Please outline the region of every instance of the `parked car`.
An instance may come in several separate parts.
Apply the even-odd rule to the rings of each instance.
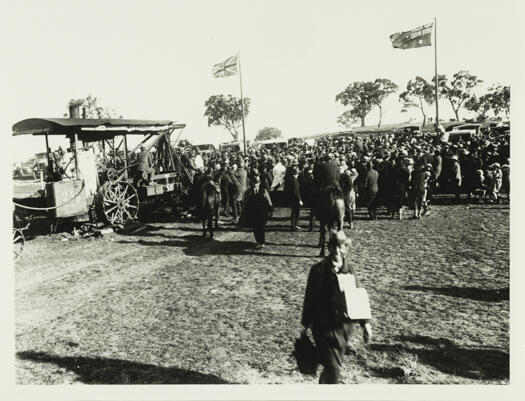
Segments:
[[[243,142],[241,141],[234,141],[232,142],[222,143],[218,146],[220,151],[225,151],[236,152],[243,151]],[[252,141],[246,141],[246,148],[249,149],[252,145]]]
[[[193,148],[194,149],[198,150],[201,153],[207,154],[216,152],[216,149],[214,145],[212,144],[201,144],[199,145],[194,145]]]
[[[280,149],[287,148],[288,146],[288,142],[286,139],[282,139],[276,138],[277,139],[273,139],[255,142],[258,149],[273,149],[275,148]]]

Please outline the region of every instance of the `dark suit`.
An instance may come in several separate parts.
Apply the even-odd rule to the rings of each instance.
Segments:
[[[233,193],[230,191],[230,195],[233,199],[233,217],[234,221],[238,221],[243,207],[242,203],[246,189],[247,183],[247,171],[243,167],[239,167],[231,176],[231,180],[233,184]]]
[[[366,193],[367,199],[367,205],[369,213],[371,219],[376,219],[377,204],[378,184],[379,173],[373,168],[368,170],[365,179],[364,188]]]
[[[246,215],[248,225],[253,228],[254,236],[257,244],[265,244],[265,228],[268,217],[272,207],[272,203],[267,190],[260,184],[258,189],[253,186],[250,186],[246,193],[246,203],[244,212]]]
[[[336,384],[340,383],[342,362],[352,329],[352,322],[342,317],[343,311],[337,300],[339,287],[333,265],[329,258],[325,258],[320,262],[312,266],[310,270],[306,287],[301,323],[306,328],[311,328],[315,343],[318,349],[324,369],[320,377],[320,383],[331,384]],[[344,261],[341,273],[350,273],[355,276],[357,288],[361,286],[353,268]],[[367,321],[359,321],[362,327]]]
[[[298,225],[300,209],[300,202],[302,202],[300,191],[300,186],[297,177],[292,175],[289,179],[288,184],[289,182],[289,198],[291,209],[291,228],[293,232]]]

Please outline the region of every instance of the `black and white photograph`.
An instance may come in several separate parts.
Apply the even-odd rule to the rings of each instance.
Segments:
[[[197,388],[202,399],[228,388],[278,388],[294,384],[293,396],[327,398],[335,388],[351,396],[392,399],[399,392],[436,384],[454,398],[473,391],[502,391],[501,399],[511,399],[510,390],[522,380],[513,370],[523,358],[523,331],[512,324],[520,322],[519,260],[511,258],[511,200],[520,203],[510,171],[520,162],[519,130],[513,117],[522,118],[523,103],[514,103],[523,82],[524,8],[519,1],[186,1],[48,1],[3,2],[4,26],[3,66],[6,80],[2,118],[6,159],[7,214],[12,222],[12,248],[5,243],[7,307],[14,323],[4,330],[12,343],[4,369],[12,373],[12,388],[25,391],[35,385],[72,392],[81,387],[85,400],[101,385],[159,385],[175,398],[177,389]],[[520,239],[512,234],[517,250]]]

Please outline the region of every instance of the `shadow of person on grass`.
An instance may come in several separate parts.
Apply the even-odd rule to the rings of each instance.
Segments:
[[[75,357],[51,355],[43,352],[25,351],[16,353],[17,358],[35,362],[53,364],[66,369],[76,374],[81,382],[87,384],[228,384],[228,382],[217,376],[174,367],[162,367],[149,364],[138,363],[124,360],[92,357]]]
[[[446,287],[428,287],[416,285],[404,286],[404,290],[410,290],[426,292],[431,292],[437,294],[480,301],[495,302],[499,302],[509,300],[509,288],[493,289],[483,289],[472,287],[458,287],[454,286]]]
[[[173,237],[174,239],[159,241],[150,241],[146,240],[132,241],[118,241],[119,243],[132,244],[136,244],[146,246],[153,246],[176,247],[184,248],[183,253],[189,256],[220,255],[252,255],[263,256],[286,257],[312,257],[312,255],[304,254],[299,255],[295,254],[285,254],[261,251],[254,249],[256,243],[247,241],[222,241],[205,238],[199,235],[188,235],[181,237]]]
[[[370,344],[370,350],[385,352],[391,354],[393,360],[398,359],[400,350],[416,355],[421,363],[431,366],[440,371],[445,373],[472,379],[509,379],[509,354],[500,350],[487,348],[465,348],[459,347],[450,340],[443,338],[434,338],[426,336],[413,335],[415,336],[398,336],[396,339],[403,343],[393,344]],[[394,369],[391,373],[399,376],[399,369]],[[413,343],[418,345],[415,347],[410,347],[405,343]],[[421,348],[422,344],[426,348]]]
[[[231,225],[228,223],[221,223],[216,231],[219,232],[251,232],[251,228],[242,228],[236,225]],[[265,229],[265,233],[272,232],[290,232],[290,228],[287,224],[286,226],[282,225],[267,225]],[[180,231],[191,232],[201,232],[203,228],[196,226],[194,227],[179,227],[176,229]]]

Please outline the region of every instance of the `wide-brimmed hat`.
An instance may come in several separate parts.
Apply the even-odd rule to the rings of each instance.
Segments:
[[[458,156],[457,155],[453,155],[451,158],[451,160],[459,161],[458,160]]]

